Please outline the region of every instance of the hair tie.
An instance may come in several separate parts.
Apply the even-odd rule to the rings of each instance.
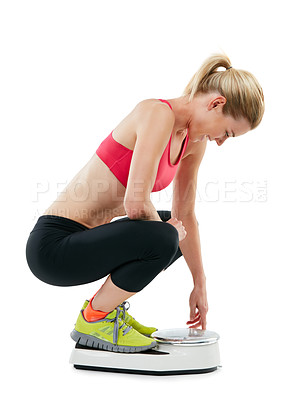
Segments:
[[[234,67],[231,66],[226,69],[227,70],[229,69]]]

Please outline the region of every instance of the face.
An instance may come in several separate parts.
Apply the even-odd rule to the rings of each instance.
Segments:
[[[249,122],[244,118],[237,120],[230,116],[223,114],[223,108],[226,103],[226,99],[222,96],[215,96],[208,98],[206,103],[204,103],[202,108],[198,109],[197,116],[193,124],[193,132],[198,131],[192,141],[203,141],[208,139],[211,141],[215,140],[219,147],[229,138],[240,136],[251,130]]]

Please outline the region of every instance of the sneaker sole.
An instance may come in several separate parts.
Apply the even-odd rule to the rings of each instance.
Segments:
[[[150,345],[146,346],[123,346],[115,345],[109,342],[104,341],[93,336],[79,332],[74,329],[70,335],[73,340],[77,343],[81,345],[101,350],[105,350],[109,351],[127,353],[132,353],[144,351],[153,348],[157,346],[157,344],[154,340]]]

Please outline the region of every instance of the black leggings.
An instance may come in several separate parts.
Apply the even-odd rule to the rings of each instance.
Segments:
[[[31,271],[37,278],[46,283],[57,286],[74,286],[89,283],[100,279],[110,274],[113,283],[121,289],[131,292],[138,292],[151,282],[160,272],[168,267],[182,255],[179,246],[179,239],[177,229],[166,221],[171,218],[171,211],[157,211],[162,221],[132,220],[127,217],[121,218],[109,223],[90,229],[75,221],[61,216],[45,215],[40,216],[29,236],[26,246],[26,254],[27,262]]]

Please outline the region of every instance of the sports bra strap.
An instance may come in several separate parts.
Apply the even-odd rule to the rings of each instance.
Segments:
[[[171,109],[172,109],[172,107],[170,103],[166,100],[162,99],[157,99],[168,104]]]

